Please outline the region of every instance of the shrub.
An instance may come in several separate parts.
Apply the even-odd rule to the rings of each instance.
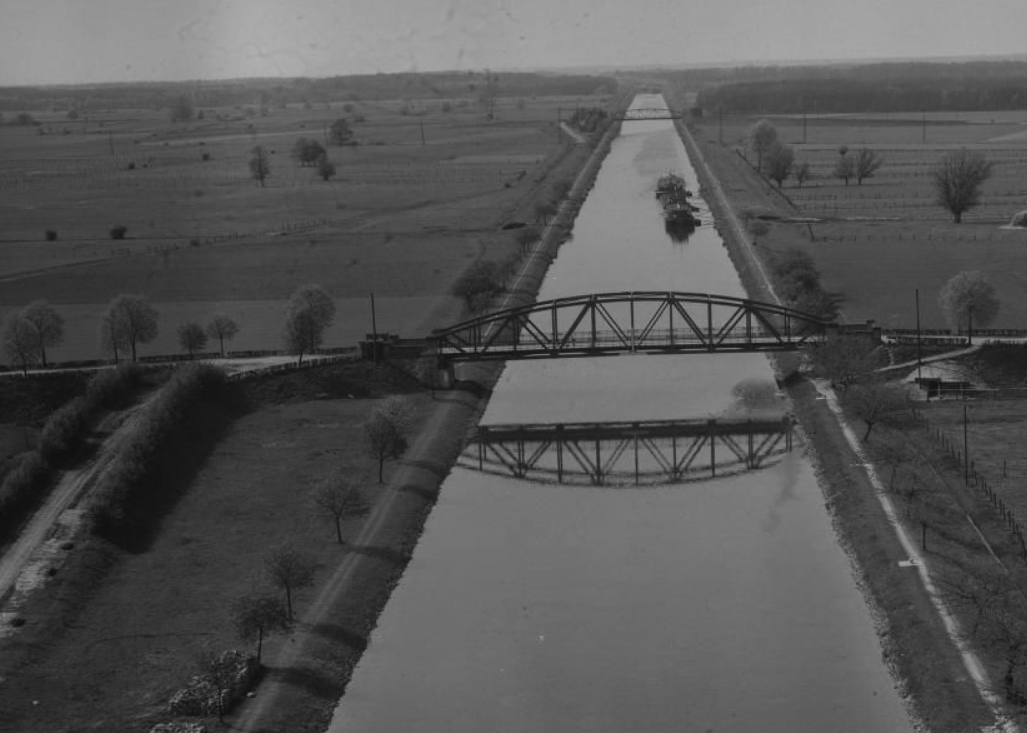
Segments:
[[[502,291],[502,274],[499,267],[496,263],[479,260],[469,267],[455,282],[452,289],[453,294],[464,300],[468,308],[473,312],[478,312],[484,309],[492,299]]]
[[[123,240],[127,232],[127,227],[123,225],[119,225],[110,229],[109,233],[111,238],[115,240]]]
[[[201,156],[201,160],[205,162],[209,161],[211,158],[211,154],[208,152],[203,152]]]
[[[124,438],[120,449],[91,497],[87,511],[94,533],[124,548],[136,549],[145,544],[155,523],[172,505],[237,407],[235,390],[221,371],[208,365],[192,365],[178,370],[160,392],[142,410]]]
[[[71,400],[51,414],[44,425],[40,435],[39,452],[47,462],[53,463],[67,460],[81,447],[90,424],[102,410],[123,407],[141,381],[142,371],[135,365],[126,365],[117,369],[97,371],[88,382],[84,394]]]
[[[7,533],[14,529],[28,507],[32,504],[32,500],[42,492],[51,479],[52,473],[47,463],[36,450],[22,454],[15,467],[6,474],[0,485],[0,540],[5,540]]]
[[[58,238],[58,232],[55,230],[49,229],[45,231],[45,237],[46,241],[56,241]]]

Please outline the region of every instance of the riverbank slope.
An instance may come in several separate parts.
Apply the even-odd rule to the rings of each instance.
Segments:
[[[900,563],[909,560],[878,500],[875,489],[857,455],[848,447],[841,424],[811,383],[803,379],[787,379],[787,391],[817,467],[821,485],[840,540],[852,559],[854,572],[875,615],[884,656],[910,706],[914,719],[931,731],[978,730],[994,723],[993,716],[966,670],[961,657],[914,569]],[[775,302],[773,287],[743,225],[742,212],[761,203],[762,191],[732,162],[730,152],[713,142],[698,140],[680,120],[676,125],[698,174],[702,191],[750,298]],[[795,356],[787,355],[774,361],[779,377],[794,375],[799,365]]]

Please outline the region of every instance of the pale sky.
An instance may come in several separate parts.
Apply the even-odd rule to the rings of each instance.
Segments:
[[[802,60],[1019,54],[1026,52],[1027,0],[520,0],[0,0],[0,85],[223,78],[257,76],[320,77],[361,73],[490,68],[496,70],[604,65],[624,67],[643,65],[764,62]]]

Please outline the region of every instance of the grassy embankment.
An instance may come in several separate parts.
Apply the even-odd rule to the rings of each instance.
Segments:
[[[420,484],[385,488],[376,485],[377,464],[365,453],[362,425],[375,396],[407,390],[416,405],[421,426],[448,407],[451,395],[435,401],[419,387],[387,370],[369,376],[364,365],[354,364],[270,379],[248,389],[251,411],[237,419],[152,538],[146,552],[127,554],[93,542],[80,555],[81,564],[58,575],[47,593],[25,612],[27,623],[13,641],[4,641],[3,706],[13,724],[23,731],[72,730],[84,725],[140,728],[163,718],[162,706],[195,670],[195,654],[202,647],[226,648],[237,645],[228,613],[232,599],[267,585],[261,571],[263,556],[277,541],[288,540],[318,560],[315,587],[298,592],[300,614],[322,604],[336,568],[355,556],[359,560],[346,588],[326,617],[302,617],[293,634],[272,640],[264,650],[274,678],[287,689],[273,712],[280,730],[321,730],[367,640],[379,611],[407,561],[436,490],[464,436],[468,419],[473,419],[476,400],[469,398],[429,440],[429,455],[407,457],[426,468]],[[336,543],[331,523],[312,508],[308,496],[320,481],[341,468],[361,485],[368,511],[345,522],[343,546]],[[561,152],[535,171],[539,184],[521,192],[510,212],[493,212],[489,229],[510,218],[529,218],[534,197],[545,197],[552,182],[572,177],[591,151],[583,146]],[[371,275],[375,271],[389,287],[399,288],[393,270],[414,274],[425,268],[419,247],[397,249],[394,262],[367,272],[362,287],[379,287]],[[392,496],[390,509],[369,546],[352,544],[381,502]],[[476,220],[477,200],[472,198],[466,217],[455,200],[446,204],[456,230]],[[309,654],[286,667],[274,668],[275,660],[299,642]],[[437,264],[452,267],[447,284],[474,258],[461,252]],[[422,320],[429,325],[440,325],[459,309],[454,303]],[[453,301],[435,282],[432,298]],[[545,270],[546,255],[532,259],[532,269]],[[387,480],[408,466],[398,463],[389,467]],[[385,228],[404,217],[401,210],[395,219],[377,223]],[[95,573],[111,563],[102,583]],[[552,244],[558,244],[563,229],[556,228]],[[499,257],[494,247],[485,256]]]
[[[992,718],[968,676],[916,575],[896,563],[906,558],[878,504],[874,489],[844,441],[835,420],[809,384],[797,383],[790,390],[795,410],[811,443],[842,542],[849,548],[872,606],[880,613],[883,650],[919,718],[932,730],[962,730],[984,726]],[[1017,556],[1019,547],[988,502],[962,485],[961,465],[945,455],[922,427],[907,424],[906,429],[878,428],[864,449],[879,462],[879,475],[890,476],[884,458],[900,444],[918,471],[907,471],[892,484],[912,536],[918,537],[926,524],[931,572],[946,583],[965,586],[968,575],[993,573],[993,560],[981,537],[1004,562],[1013,581],[1022,577],[1022,561]],[[805,225],[772,224],[771,233],[755,247],[765,266],[770,263],[773,252],[796,244],[812,255],[834,291],[845,297],[844,313],[853,320],[875,317],[876,313],[852,310],[851,303],[866,301],[898,313],[899,323],[915,314],[896,289],[878,289],[877,272],[896,270],[942,281],[951,275],[929,265],[921,268],[924,252],[906,246],[913,241],[901,226],[875,254],[872,262],[863,257],[855,242],[877,231],[860,222],[832,222],[813,225],[817,240],[811,243]],[[736,211],[800,216],[748,170],[734,154],[716,143],[716,128],[708,124],[695,131],[700,147]],[[984,440],[990,424],[990,437],[1003,436],[993,444],[1005,460],[1023,453],[1008,423],[1022,421],[1022,402],[1002,407],[988,403],[973,406],[980,419],[970,439]],[[964,233],[961,240],[940,220],[930,225],[918,221],[904,226],[934,228],[930,241],[942,240],[944,249],[962,262],[977,266],[985,230],[992,234],[992,247],[1008,235],[992,222],[977,225],[977,243]],[[752,251],[736,232],[725,226],[721,215],[720,224],[751,295],[770,298],[750,258]],[[978,643],[992,680],[1002,679],[1005,650],[1000,645]],[[925,412],[934,425],[953,431],[952,407],[941,405],[925,406]],[[973,609],[947,598],[967,629],[973,628]],[[855,239],[852,247],[824,241],[837,227]],[[914,482],[923,486],[916,504],[900,502],[899,497]]]

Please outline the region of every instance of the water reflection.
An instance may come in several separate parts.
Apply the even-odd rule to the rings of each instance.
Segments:
[[[695,231],[697,223],[676,221],[667,219],[665,222],[665,231],[672,241],[676,243],[686,243]]]
[[[603,486],[637,486],[686,483],[726,477],[774,465],[793,449],[793,424],[790,417],[781,417],[692,420],[654,420],[627,422],[559,423],[481,426],[458,460],[461,466],[475,471],[543,483]]]

